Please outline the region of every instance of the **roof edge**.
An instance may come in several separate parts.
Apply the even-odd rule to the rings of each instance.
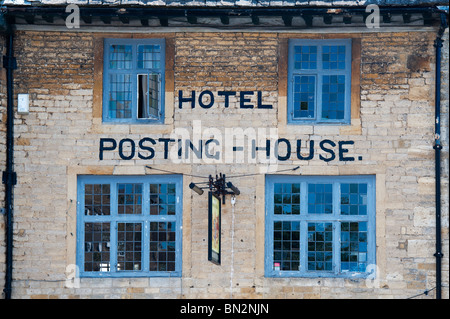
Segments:
[[[252,8],[295,7],[293,8],[310,7],[365,7],[371,4],[375,4],[379,6],[390,7],[423,6],[448,6],[449,2],[442,0],[4,0],[1,6],[50,7],[58,7],[73,4],[83,7],[163,7],[171,8],[174,7],[180,8],[189,7],[200,8],[198,7],[217,8],[240,8],[245,7]]]

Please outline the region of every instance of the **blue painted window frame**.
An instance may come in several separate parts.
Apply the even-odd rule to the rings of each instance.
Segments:
[[[320,40],[298,39],[289,39],[288,62],[288,94],[287,101],[287,120],[288,124],[334,124],[339,125],[346,124],[350,124],[351,116],[351,75],[352,43],[351,39],[330,39]],[[341,75],[345,76],[345,94],[344,119],[327,119],[322,117],[322,76],[327,75]],[[314,99],[315,109],[313,118],[294,118],[294,76],[315,76],[315,95]],[[329,70],[323,69],[322,60],[322,47],[331,45],[341,45],[345,46],[345,70]],[[317,69],[306,69],[298,70],[294,69],[295,46],[317,46]]]
[[[180,277],[182,272],[182,177],[179,175],[157,175],[135,176],[105,176],[79,175],[77,183],[78,188],[77,193],[77,224],[76,257],[79,277]],[[176,222],[175,239],[175,271],[150,271],[150,222]],[[85,223],[103,223],[110,223],[110,264],[109,271],[84,271],[85,262],[84,258],[85,246]],[[141,244],[142,248],[141,270],[117,270],[117,249],[118,251],[117,227],[118,223],[143,223]],[[176,194],[175,215],[150,215],[150,184],[166,184],[164,183],[175,184],[176,190]],[[110,184],[110,204],[111,210],[110,215],[85,215],[85,208],[84,197],[86,184]],[[118,214],[118,190],[117,185],[124,183],[138,183],[143,185],[142,200],[142,214]]]
[[[332,277],[355,278],[364,278],[370,275],[374,269],[371,265],[376,265],[376,226],[375,221],[376,211],[375,176],[367,175],[343,176],[302,176],[280,175],[266,175],[265,198],[265,277]],[[341,266],[341,222],[367,222],[367,265],[366,272],[352,271],[342,271]],[[300,266],[298,271],[276,269],[274,263],[274,225],[275,221],[300,222],[300,238],[299,242]],[[308,270],[308,223],[332,223],[333,227],[332,245],[333,249],[332,271],[320,270]],[[341,183],[367,183],[367,215],[342,215],[340,211],[341,201],[340,187]],[[300,183],[300,214],[274,214],[274,187],[275,183]],[[333,214],[308,214],[308,184],[332,183],[333,196],[332,198]]]
[[[103,78],[103,113],[102,118],[103,122],[113,124],[159,124],[164,123],[165,105],[165,39],[116,39],[108,38],[104,40]],[[132,114],[131,118],[110,118],[109,113],[110,74],[131,74],[132,110]],[[140,119],[137,114],[138,92],[137,75],[147,73],[155,73],[159,75],[159,92],[158,103],[159,114],[158,118],[152,118]],[[132,66],[130,69],[110,70],[110,50],[112,45],[132,45]],[[138,68],[138,45],[160,45],[161,49],[160,56],[160,68]]]

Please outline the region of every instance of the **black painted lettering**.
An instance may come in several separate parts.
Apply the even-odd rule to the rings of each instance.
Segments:
[[[130,160],[134,158],[135,154],[135,144],[133,140],[128,138],[126,138],[121,140],[120,140],[118,149],[120,158],[124,160]],[[124,153],[124,143],[126,143],[126,142],[130,143],[130,153],[127,157]]]
[[[115,150],[117,146],[117,142],[112,138],[100,138],[99,155],[99,160],[103,160],[103,152],[106,151],[110,151]],[[111,146],[105,146],[105,143],[111,143]]]
[[[164,143],[164,159],[168,159],[168,152],[169,152],[168,148],[168,144],[171,142],[175,142],[175,140],[174,139],[166,138],[159,138],[158,141]]]
[[[139,147],[141,150],[148,151],[150,155],[146,156],[142,155],[141,152],[138,152],[138,156],[140,159],[149,160],[154,158],[155,154],[153,147],[146,145],[143,143],[149,142],[154,145],[156,144],[156,141],[155,140],[151,138],[145,137],[146,138],[142,138],[139,142]]]
[[[183,95],[183,91],[181,90],[179,90],[179,108],[182,109],[182,104],[185,102],[190,102],[191,104],[191,108],[195,108],[195,91],[191,91],[191,97],[188,97],[184,98]]]
[[[291,146],[290,141],[284,138],[280,138],[282,139],[278,139],[275,145],[275,154],[278,160],[283,161],[285,161],[289,159],[291,154]],[[284,156],[280,156],[279,153],[278,148],[279,150],[279,145],[282,141],[283,142],[286,144],[286,155]]]
[[[211,108],[214,103],[214,96],[212,92],[208,90],[204,90],[206,91],[201,92],[199,96],[199,105],[203,108]],[[210,99],[210,100],[208,104],[204,104],[203,101],[204,94],[205,95],[209,95]]]
[[[343,147],[343,145],[353,145],[354,143],[354,141],[340,141],[338,142],[339,148],[339,161],[353,161],[356,159],[353,157],[344,157],[344,153],[348,153],[348,149]]]
[[[327,162],[334,160],[336,156],[333,150],[326,147],[325,148],[325,144],[328,144],[332,146],[333,147],[337,146],[336,145],[333,141],[329,140],[324,140],[319,143],[322,150],[330,154],[331,156],[328,158],[325,157],[321,155],[319,155],[319,158],[324,161]]]
[[[309,141],[310,146],[309,149],[309,155],[306,157],[304,157],[301,153],[301,140],[297,140],[297,158],[300,160],[311,160],[314,156],[314,142],[313,140]]]
[[[220,96],[224,96],[225,98],[225,103],[224,107],[227,108],[229,107],[229,96],[234,96],[236,95],[236,91],[218,91],[218,95]]]
[[[244,91],[240,92],[240,108],[253,108],[253,105],[251,104],[247,104],[245,103],[252,101],[250,100],[252,99],[244,97],[247,95],[252,95],[255,93],[252,91]]]
[[[264,105],[263,103],[262,105],[262,93],[263,92],[259,91],[257,93],[257,108],[260,109],[272,109],[272,105],[268,104]]]
[[[178,150],[177,154],[179,160],[180,159],[182,158],[182,139],[178,139]]]

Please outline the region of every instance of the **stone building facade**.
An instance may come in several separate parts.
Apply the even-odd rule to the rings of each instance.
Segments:
[[[14,245],[12,298],[387,298],[406,298],[430,291],[418,298],[434,298],[436,284],[435,259],[435,116],[435,41],[439,25],[383,25],[378,29],[337,25],[333,29],[295,28],[295,23],[261,28],[181,26],[146,28],[123,25],[71,28],[49,24],[32,27],[15,16],[14,52],[17,62],[14,78],[15,104],[19,93],[29,95],[29,113],[14,115],[14,169],[18,176],[14,191]],[[159,122],[111,122],[106,114],[105,86],[111,85],[113,52],[108,39],[118,40],[117,47],[135,47],[163,39],[159,61],[164,69],[159,75]],[[323,88],[328,75],[305,72],[294,76],[295,61],[312,62],[301,55],[295,60],[295,42],[320,47],[324,63],[325,46],[342,46],[350,56],[345,90],[346,114],[342,122],[297,121],[289,116],[297,100],[294,81],[314,77],[323,81],[313,89]],[[208,262],[208,196],[196,194],[188,185],[198,185],[221,173],[241,191],[233,206],[229,194],[221,207],[221,265]],[[442,62],[442,186],[443,298],[448,298],[448,28],[444,34]],[[5,167],[6,69],[0,75],[0,109],[2,113],[0,143],[2,171]],[[361,185],[357,217],[345,212],[345,186]],[[5,221],[0,219],[0,284],[4,285],[5,259]],[[152,215],[153,195],[167,200],[166,211]],[[343,225],[359,225],[355,239],[345,238],[346,234],[355,235]],[[104,212],[100,218],[88,210],[96,205]],[[152,239],[154,234],[164,227],[164,239]],[[312,101],[301,100],[299,109],[310,108]],[[0,49],[6,54],[6,38],[0,39]],[[153,256],[152,240],[158,245],[158,257]],[[176,185],[177,190],[171,202],[170,185]],[[134,241],[134,248],[121,248],[121,239],[126,245]],[[95,191],[96,185],[108,185],[107,190]],[[129,192],[127,185],[145,185]],[[134,249],[130,264],[123,260]],[[310,185],[323,185],[325,190],[312,189]],[[356,259],[347,260],[346,250]],[[133,219],[142,214],[150,218]],[[14,8],[14,0],[5,7]],[[161,186],[154,194],[152,186]],[[127,230],[132,225],[132,239]]]

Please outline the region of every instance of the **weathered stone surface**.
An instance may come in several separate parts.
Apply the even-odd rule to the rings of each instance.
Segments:
[[[192,197],[189,188],[184,186],[183,278],[96,279],[82,278],[80,289],[65,288],[66,266],[75,263],[77,174],[144,174],[146,165],[197,175],[226,173],[231,175],[261,173],[263,164],[245,162],[217,163],[174,163],[163,159],[163,150],[159,150],[154,160],[121,160],[117,153],[109,152],[101,162],[98,157],[99,139],[105,137],[140,139],[147,136],[168,136],[177,129],[185,129],[191,135],[197,120],[203,129],[212,129],[204,135],[209,138],[214,131],[224,135],[227,129],[260,129],[268,134],[270,129],[283,129],[282,138],[320,141],[344,138],[355,142],[350,150],[357,160],[353,162],[295,161],[278,162],[276,170],[300,165],[302,175],[376,175],[376,226],[378,281],[350,280],[339,278],[264,278],[264,230],[265,202],[264,173],[239,180],[240,195],[237,199],[235,219],[233,296],[243,298],[334,298],[338,296],[352,298],[407,298],[434,286],[434,169],[433,143],[434,139],[433,66],[432,51],[436,32],[372,33],[357,35],[361,39],[360,112],[348,126],[285,126],[278,116],[286,113],[286,99],[278,97],[280,82],[279,47],[283,38],[303,36],[298,34],[239,32],[189,32],[144,35],[173,39],[173,87],[166,95],[166,110],[171,112],[167,123],[156,127],[132,125],[106,125],[101,121],[94,97],[96,90],[95,70],[98,65],[94,44],[101,34],[81,33],[17,31],[15,46],[18,68],[15,72],[15,93],[30,93],[30,114],[15,116],[16,170],[19,178],[15,190],[15,238],[14,298],[91,298],[97,296],[116,298],[221,298],[230,296],[231,239],[232,222],[230,205],[223,206],[223,263],[220,268],[206,262],[207,217],[205,200]],[[273,105],[271,109],[241,109],[238,96],[230,98],[228,109],[220,99],[210,109],[179,107],[178,93],[201,92],[208,89],[218,98],[218,91],[261,91],[264,102]],[[443,159],[448,161],[448,46],[443,53],[443,83],[442,126]],[[0,72],[0,152],[5,153],[5,77],[3,68]],[[444,259],[444,296],[448,297],[448,223],[443,223]],[[448,165],[443,165],[443,220],[448,220]],[[4,279],[4,222],[0,219],[0,286]],[[256,92],[248,102],[257,105]],[[0,165],[2,171],[6,162],[2,155]],[[185,175],[185,186],[193,179]],[[0,51],[4,50],[4,42],[0,39]],[[316,33],[304,37],[315,38]]]

